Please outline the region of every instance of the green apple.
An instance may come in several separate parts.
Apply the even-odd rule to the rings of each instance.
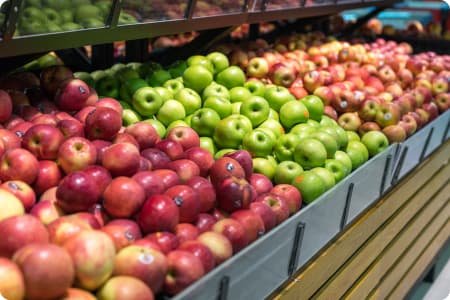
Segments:
[[[184,119],[186,116],[186,112],[184,107],[183,104],[176,100],[170,99],[169,99],[162,104],[157,113],[157,119],[162,122],[165,126],[167,126],[174,121]]]
[[[348,143],[350,143],[352,141],[360,141],[360,137],[356,132],[352,131],[345,131],[347,136]]]
[[[200,147],[207,150],[214,156],[217,151],[217,149],[213,139],[210,137],[200,137]]]
[[[122,120],[123,124],[125,127],[138,122],[142,120],[141,116],[135,111],[133,109],[125,108],[122,112]]]
[[[138,23],[138,20],[132,15],[123,11],[121,11],[119,15],[118,24],[121,25],[133,24]]]
[[[350,157],[346,152],[339,150],[335,152],[334,159],[338,160],[339,161],[344,165],[345,169],[346,176],[350,174],[352,170],[352,161]]]
[[[218,123],[213,135],[213,138],[216,144],[220,148],[231,148],[238,149],[242,144],[243,139],[246,134],[252,131],[252,127],[251,122],[247,117],[240,115],[230,115]]]
[[[143,87],[148,87],[147,82],[144,80],[140,78],[134,78],[124,82],[121,86],[119,91],[120,99],[129,102],[131,102],[134,94],[138,90]]]
[[[191,127],[191,122],[193,115],[194,114],[189,114],[191,115],[187,115],[184,119],[184,121],[187,125],[188,124],[189,127]]]
[[[320,176],[322,180],[323,180],[325,185],[325,189],[327,190],[333,187],[336,183],[334,174],[329,170],[323,167],[317,167],[310,170]]]
[[[84,28],[80,25],[76,23],[71,22],[68,22],[61,24],[61,30],[64,31],[73,31],[82,29]]]
[[[257,157],[253,158],[253,172],[256,173],[262,174],[264,175],[271,180],[272,180],[275,174],[276,169],[277,165],[276,161],[272,159],[260,157]]]
[[[272,119],[279,122],[280,118],[279,120],[279,116],[278,111],[277,113],[274,109],[270,108],[269,109],[269,114],[267,119]]]
[[[245,74],[242,69],[236,66],[230,66],[216,74],[216,82],[224,86],[228,89],[232,89],[233,87],[242,86],[243,86],[246,80],[246,78]]]
[[[383,151],[389,146],[389,142],[388,139],[384,133],[380,131],[369,131],[362,136],[361,141],[366,147],[369,153],[369,156],[372,157]]]
[[[255,128],[266,120],[269,114],[269,105],[267,101],[263,97],[257,96],[253,96],[243,101],[240,107],[240,114],[245,115],[252,123],[253,128]]]
[[[320,122],[322,118],[322,116],[324,112],[324,106],[322,101],[318,96],[314,95],[309,95],[300,99],[301,102],[305,105],[308,110],[310,119]]]
[[[193,90],[189,88],[183,88],[177,92],[174,96],[174,99],[180,102],[184,107],[187,115],[191,114],[200,108],[201,108],[202,102],[200,95],[194,90]]]
[[[29,8],[31,6],[36,7],[40,7],[42,6],[41,1],[42,0],[27,0],[26,3]],[[2,5],[0,5],[0,12],[3,12],[3,7],[1,6],[6,6],[7,2],[6,4],[4,0]]]
[[[274,180],[275,184],[291,184],[294,178],[295,178],[301,173],[304,171],[302,167],[297,163],[293,161],[283,161],[278,164],[276,169],[275,172],[273,180]]]
[[[79,23],[84,21],[86,20],[93,19],[97,18],[102,15],[102,12],[100,8],[94,5],[90,4],[84,4],[77,7],[75,7],[75,12],[74,17],[75,21]],[[64,8],[68,8],[70,7],[66,7]]]
[[[141,87],[134,93],[131,102],[132,107],[141,115],[145,117],[150,117],[156,114],[161,107],[163,103],[162,97],[159,94],[154,88],[150,87]]]
[[[62,30],[61,26],[58,24],[51,22],[47,22],[46,25],[46,32],[50,32],[48,33],[55,32],[61,32]]]
[[[278,138],[277,137],[273,131],[268,128],[264,128],[258,127],[255,129],[253,130],[257,130],[262,131],[268,135],[271,140],[271,141],[273,145],[273,147],[276,143]]]
[[[212,83],[213,79],[213,75],[211,71],[201,65],[193,65],[188,67],[185,71],[182,76],[185,87],[190,88],[197,92],[197,93],[201,94],[206,87]]]
[[[213,135],[215,128],[221,119],[218,113],[212,109],[208,108],[201,108],[193,113],[190,123],[190,127],[192,128],[201,136],[211,137]]]
[[[119,92],[120,84],[118,80],[114,77],[110,75],[106,75],[97,80],[96,83],[96,90],[99,96],[104,97],[108,97],[116,99],[119,97]]]
[[[152,125],[158,134],[160,138],[164,138],[166,133],[166,128],[163,123],[158,120],[153,118],[151,118],[144,120],[144,121]]]
[[[273,119],[268,119],[262,123],[257,127],[260,128],[266,128],[272,131],[277,139],[282,135],[285,134],[285,131],[282,125],[277,121]]]
[[[75,78],[77,78],[83,81],[91,87],[95,87],[95,82],[93,78],[90,74],[91,73],[85,72],[74,72],[73,74]]]
[[[120,106],[121,104],[122,109],[132,109],[131,105],[127,102],[120,100],[119,99]]]
[[[332,136],[336,142],[339,150],[341,147],[341,140],[336,128],[339,128],[336,126],[324,126],[320,125],[318,129],[319,132],[324,132]],[[345,137],[347,137],[346,134],[345,135]],[[343,132],[345,133],[345,131]]]
[[[305,122],[310,126],[318,129],[319,127],[320,129],[320,123],[315,120],[311,119],[309,119]]]
[[[146,80],[149,86],[155,87],[158,86],[163,86],[165,82],[173,78],[171,77],[170,73],[166,70],[162,69],[157,69],[159,70],[154,70],[154,71],[147,75]]]
[[[62,24],[63,22],[62,18],[58,12],[54,9],[50,8],[43,8],[42,11],[45,15],[47,20],[47,22],[51,22],[57,24]]]
[[[322,115],[322,117],[320,121],[320,125],[323,126],[338,126],[338,123],[333,119],[326,115]]]
[[[240,102],[241,102],[248,98],[252,96],[251,92],[246,88],[241,86],[237,86],[239,87],[235,87],[229,90],[230,95],[230,99],[231,103]]]
[[[127,66],[123,68],[122,68],[116,72],[115,73],[114,75],[122,84],[127,81],[134,79],[140,79],[139,73],[135,70]]]
[[[102,16],[106,17],[110,13],[112,4],[112,2],[107,0],[101,0],[99,1],[95,1],[95,5],[101,10],[102,14]]]
[[[43,6],[53,8],[59,11],[60,10],[65,9],[69,9],[73,8],[70,0],[43,0],[42,3]]]
[[[291,128],[297,124],[306,122],[309,118],[309,114],[307,109],[305,105],[301,102],[297,100],[290,100],[282,105],[279,112],[281,124],[286,128]]]
[[[323,166],[327,157],[327,152],[325,146],[318,140],[311,138],[306,138],[296,145],[293,154],[294,161],[300,164],[305,170]]]
[[[338,138],[338,142],[341,150],[342,150],[346,149],[348,142],[349,142],[347,133],[346,132],[344,129],[338,126],[333,126],[334,129],[337,134]]]
[[[254,157],[265,157],[272,154],[274,144],[272,139],[267,133],[262,130],[255,129],[244,136],[242,143],[242,148],[246,150]]]
[[[93,78],[96,83],[103,77],[107,76],[107,73],[103,70],[97,70],[90,73],[90,74],[92,78]]]
[[[231,152],[236,151],[236,149],[230,148],[226,148],[222,149],[216,152],[214,156],[214,159],[217,160],[224,156],[226,154]]]
[[[317,131],[317,127],[313,127],[306,123],[301,123],[292,127],[289,131],[291,133],[299,135],[302,135],[302,137],[306,137],[311,135]]]
[[[310,171],[305,171],[302,173],[293,180],[291,184],[297,188],[300,192],[302,196],[302,201],[308,204],[312,202],[316,199],[326,191],[326,186],[324,181],[319,175],[314,172]]]
[[[161,97],[163,101],[164,102],[170,99],[173,99],[174,95],[171,90],[168,89],[164,87],[154,87],[154,89]]]
[[[266,88],[265,84],[261,81],[257,79],[251,79],[246,82],[245,81],[244,87],[248,89],[252,94],[252,95],[257,96],[264,97]]]
[[[240,108],[242,104],[242,102],[235,102],[231,104],[232,112],[232,114],[240,114]]]
[[[167,126],[166,131],[166,132],[170,132],[170,130],[176,127],[191,127],[183,120],[176,120],[172,122]]]
[[[230,98],[230,94],[228,89],[222,85],[215,83],[217,82],[212,82],[211,84],[206,87],[203,91],[202,96],[203,99],[206,99],[210,97],[217,97],[229,100]]]
[[[281,106],[287,102],[292,100],[296,100],[294,96],[291,94],[287,88],[280,86],[273,86],[266,88],[265,92],[264,97],[268,102],[271,108],[278,112],[280,111]]]
[[[219,115],[221,119],[227,117],[232,114],[232,105],[229,100],[225,99],[226,98],[214,97],[207,97],[209,98],[204,99],[203,107],[206,108],[210,108],[216,111]]]
[[[366,147],[362,142],[358,141],[350,141],[347,146],[346,148],[346,152],[350,159],[351,159],[352,165],[352,170],[354,170],[358,168],[362,165],[367,161],[369,157],[369,153]]]
[[[338,145],[334,137],[326,132],[324,131],[316,131],[315,133],[311,134],[311,136],[310,137],[315,139],[319,141],[324,145],[327,152],[327,158],[333,158],[335,153],[338,149]]]
[[[188,66],[187,62],[184,60],[178,60],[174,62],[168,67],[168,70],[172,78],[182,77],[182,76],[184,72]]]
[[[138,62],[131,62],[125,65],[127,66],[125,67],[130,68],[138,72],[138,73],[141,78],[145,78],[147,75],[147,70],[149,70],[148,66],[142,63]]]
[[[225,54],[215,51],[217,52],[212,52],[210,53],[206,56],[212,64],[214,68],[214,73],[216,74],[229,67],[229,62],[228,58]]]
[[[174,95],[182,89],[184,88],[184,84],[183,84],[182,80],[176,79],[168,79],[170,80],[165,81],[163,85],[163,87],[164,87],[170,91]]]
[[[325,162],[324,167],[333,173],[336,183],[340,182],[346,175],[346,168],[342,162],[338,160],[334,159],[327,159]]]
[[[186,62],[188,67],[196,65],[199,65],[205,67],[208,71],[209,69],[210,73],[214,74],[214,66],[210,59],[209,60],[206,56],[200,55],[193,55],[188,58]]]
[[[111,72],[108,74],[114,75],[119,71],[122,69],[128,67],[125,64],[121,63],[116,63],[113,65],[108,69]]]
[[[279,162],[284,161],[290,160],[293,161],[294,159],[293,155],[296,147],[299,143],[300,142],[300,138],[296,134],[288,133],[287,134],[281,135],[278,139],[274,147],[274,152],[275,156]]]

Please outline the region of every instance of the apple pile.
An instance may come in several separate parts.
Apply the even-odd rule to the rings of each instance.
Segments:
[[[216,160],[208,150],[201,148],[199,135],[190,127],[176,126],[168,130],[163,140],[151,123],[142,121],[123,127],[122,120],[123,108],[117,100],[110,98],[98,98],[94,90],[63,66],[52,66],[42,71],[39,78],[29,71],[0,79],[0,178],[0,294],[8,299],[153,299],[158,294],[175,295],[301,209],[302,197],[297,188],[289,184],[274,184],[267,177],[253,172],[253,161],[249,152],[244,150],[233,151]]]
[[[54,32],[59,32],[77,30],[85,28],[94,28],[103,27],[111,9],[111,1],[102,1],[80,0],[76,1],[64,0],[26,0],[20,15],[16,34],[21,35],[36,34]],[[119,16],[118,24],[129,24],[136,23],[137,19],[132,15],[122,10]]]

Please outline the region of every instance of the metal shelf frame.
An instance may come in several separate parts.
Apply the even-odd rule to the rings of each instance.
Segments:
[[[299,7],[274,10],[265,10],[267,1],[262,1],[261,5],[255,6],[256,0],[244,0],[242,12],[203,17],[192,17],[195,9],[196,0],[190,0],[184,19],[158,21],[149,23],[142,23],[117,26],[117,21],[121,6],[121,0],[114,0],[109,18],[104,27],[63,32],[12,37],[11,30],[15,27],[17,20],[17,14],[13,13],[7,16],[5,31],[0,42],[0,58],[4,58],[48,51],[80,47],[86,45],[108,44],[115,41],[144,39],[183,32],[196,31],[236,26],[246,23],[250,24],[280,20],[305,18],[333,14],[347,9],[370,6],[383,7],[388,7],[400,1],[398,0],[386,0],[366,1],[361,0],[336,2],[335,4],[317,4],[313,6],[304,6],[305,1],[299,1]],[[20,5],[19,1],[12,1],[13,6]]]

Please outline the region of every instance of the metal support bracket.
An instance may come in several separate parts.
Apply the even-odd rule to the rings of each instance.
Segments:
[[[227,300],[228,296],[228,292],[230,279],[229,276],[226,275],[221,278],[219,288],[217,300]]]
[[[189,2],[186,9],[185,14],[185,19],[192,19],[195,11],[196,5],[197,0],[189,0]]]
[[[6,41],[11,40],[15,32],[20,10],[20,8],[22,4],[22,0],[11,0],[6,15],[6,19],[0,32],[2,33],[3,40]]]
[[[112,6],[111,9],[110,14],[106,20],[105,25],[108,27],[115,27],[117,26],[120,13],[122,6],[123,0],[113,0]]]
[[[288,267],[288,276],[291,277],[294,273],[298,260],[303,239],[306,224],[302,222],[299,222],[296,227],[295,235],[294,236],[293,247],[292,249]]]
[[[399,175],[403,165],[406,155],[408,151],[408,146],[405,146],[402,151],[400,155],[400,157],[393,176],[391,181],[391,185],[393,185],[397,183]]]
[[[347,223],[350,206],[351,203],[354,186],[354,184],[353,182],[349,184],[347,192],[345,204],[341,220],[340,225],[340,230],[342,231],[345,227]]]
[[[447,123],[446,128],[444,131],[442,138],[441,144],[442,144],[446,141],[447,137],[450,127],[450,118]]]
[[[422,162],[424,159],[426,155],[426,152],[432,136],[433,135],[434,127],[432,127],[429,132],[426,139],[422,150],[420,155],[419,162]]]
[[[78,70],[81,71],[85,71],[89,72],[92,71],[92,67],[91,62],[89,58],[85,52],[84,52],[79,48],[70,48],[68,49],[64,49],[55,51],[59,58],[63,61],[66,66],[70,67],[74,67]]]
[[[385,186],[387,178],[387,176],[389,172],[390,164],[392,157],[392,155],[390,154],[388,155],[387,155],[383,172],[381,183],[380,187],[379,196],[381,196],[384,194]]]

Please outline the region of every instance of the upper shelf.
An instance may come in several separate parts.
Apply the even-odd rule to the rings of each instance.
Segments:
[[[242,24],[311,17],[336,13],[347,9],[372,6],[389,6],[400,1],[398,0],[236,0],[96,0],[9,0],[4,2],[0,11],[0,41],[0,58],[90,45],[109,43],[114,41],[140,39],[185,32],[233,26]]]

